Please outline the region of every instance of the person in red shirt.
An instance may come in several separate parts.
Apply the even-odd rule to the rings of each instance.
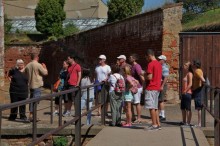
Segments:
[[[160,91],[161,85],[162,71],[162,67],[155,57],[154,52],[153,50],[149,49],[148,49],[146,53],[146,60],[149,62],[146,69],[146,80],[145,99],[145,108],[148,109],[149,109],[152,121],[152,125],[146,129],[151,131],[154,130],[160,130],[161,128],[159,119],[158,108],[158,98]]]
[[[75,62],[75,57],[73,56],[68,56],[67,58],[67,62],[71,65],[70,66],[68,69],[68,73],[67,78],[66,80],[67,84],[65,88],[67,89],[71,89],[76,87],[77,85],[78,87],[81,79],[81,66]],[[75,95],[75,93],[69,93],[68,96],[68,98],[64,99],[65,105],[65,107],[66,111],[64,111],[63,116],[70,116],[71,114],[71,110],[73,99]]]

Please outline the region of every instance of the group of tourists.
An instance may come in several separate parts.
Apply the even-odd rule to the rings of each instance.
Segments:
[[[57,92],[62,91],[80,86],[82,87],[99,83],[105,83],[98,86],[89,88],[89,90],[85,89],[81,89],[81,109],[86,108],[87,102],[89,106],[88,109],[91,109],[93,102],[97,105],[103,102],[102,90],[106,90],[105,102],[110,103],[111,114],[112,120],[109,126],[119,126],[130,127],[133,123],[142,123],[141,114],[141,110],[142,108],[141,101],[143,101],[144,108],[149,109],[152,122],[152,125],[147,128],[149,130],[160,130],[161,128],[160,121],[166,120],[164,106],[164,102],[167,88],[167,84],[169,73],[169,68],[166,62],[166,56],[162,55],[156,58],[153,50],[148,49],[145,54],[147,63],[146,70],[143,70],[138,62],[138,54],[131,54],[128,59],[125,55],[121,55],[116,58],[116,63],[110,66],[105,63],[107,59],[105,55],[98,56],[98,64],[93,72],[90,68],[82,68],[76,61],[75,56],[68,56],[67,60],[63,61],[63,66],[59,74],[58,80],[55,85],[54,90]],[[48,72],[45,64],[38,63],[39,58],[37,54],[31,54],[32,61],[25,67],[23,60],[18,59],[16,63],[16,67],[10,70],[8,76],[10,80],[10,94],[11,102],[15,102],[25,100],[30,92],[30,98],[40,97],[41,93],[41,88],[43,85],[43,76],[47,76]],[[195,106],[198,111],[198,126],[201,126],[201,92],[202,82],[205,82],[201,68],[200,70],[201,64],[197,59],[192,65],[189,61],[184,64],[184,68],[187,72],[183,80],[184,84],[183,93],[181,100],[181,107],[183,119],[182,125],[191,125],[191,99],[194,98],[195,102]],[[62,96],[64,103],[64,110],[62,114],[64,116],[70,116],[73,103],[76,92],[73,92]],[[27,120],[25,106],[26,105],[19,107],[20,120]],[[54,115],[58,115],[60,111],[59,112],[60,97],[55,97],[55,108]],[[14,120],[17,118],[18,108],[12,108],[9,120]],[[28,120],[32,120],[33,105],[30,103],[30,115]],[[87,114],[87,124],[91,124],[91,112]],[[125,112],[126,119],[123,123],[121,119],[122,111]],[[137,117],[135,117],[133,106],[136,109]],[[97,112],[98,117],[101,113],[100,107]],[[87,99],[87,95],[89,95],[89,100]],[[106,111],[109,108],[108,105]]]

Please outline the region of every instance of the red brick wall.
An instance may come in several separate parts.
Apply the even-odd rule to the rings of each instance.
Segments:
[[[27,44],[11,44],[9,45],[5,45],[5,54],[4,58],[5,62],[5,74],[7,74],[7,73],[10,69],[16,65],[16,60],[19,59],[23,59],[26,65],[31,60],[30,55],[32,53],[40,52],[41,48],[41,46],[34,44],[33,45]]]

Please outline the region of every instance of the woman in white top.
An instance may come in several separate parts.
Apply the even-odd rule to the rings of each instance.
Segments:
[[[94,87],[90,87],[89,90],[89,100],[87,100],[87,89],[82,89],[81,92],[82,90],[81,96],[82,94],[81,101],[81,110],[86,107],[88,101],[89,103],[89,110],[91,109],[93,101],[94,101]],[[90,70],[88,69],[84,69],[82,74],[81,87],[83,87],[87,86],[92,85],[94,84],[94,80],[91,76]],[[91,113],[90,111],[87,115],[87,125],[91,124]]]
[[[109,95],[110,99],[110,103],[112,119],[112,124],[111,122],[110,126],[121,126],[121,114],[122,106],[121,106],[123,98],[123,86],[125,87],[125,83],[123,76],[119,74],[120,70],[120,67],[116,65],[114,66],[112,66],[112,73],[109,78],[108,81],[110,85]],[[121,87],[117,86],[119,85],[119,82],[123,84]]]

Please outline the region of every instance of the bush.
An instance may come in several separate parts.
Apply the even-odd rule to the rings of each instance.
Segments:
[[[54,139],[53,144],[55,146],[67,146],[68,142],[67,138],[62,136],[63,137],[58,137]]]
[[[4,30],[5,34],[11,33],[10,32],[12,28],[12,24],[11,20],[8,19],[7,16],[6,14],[4,17]]]
[[[63,34],[64,36],[68,36],[73,34],[79,32],[79,29],[72,23],[70,23],[66,25],[63,30]]]

